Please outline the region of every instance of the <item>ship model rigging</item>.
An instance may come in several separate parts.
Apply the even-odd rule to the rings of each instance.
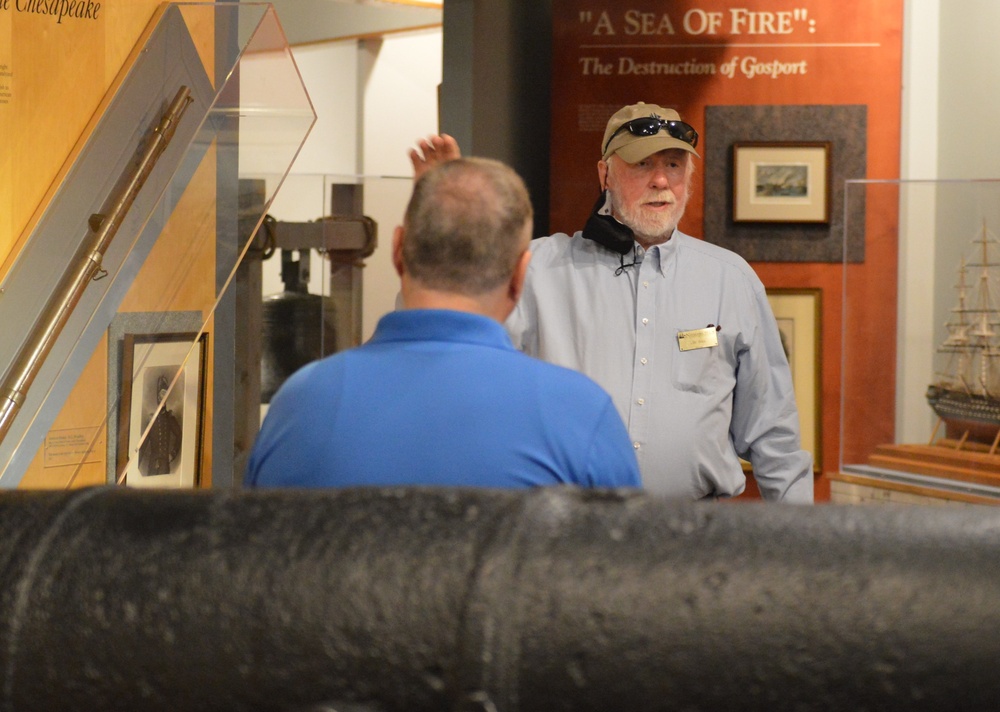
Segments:
[[[939,359],[941,367],[935,374],[926,394],[928,402],[946,428],[946,437],[959,437],[956,447],[961,447],[967,439],[991,443],[990,454],[996,453],[1000,440],[1000,282],[1000,247],[995,235],[984,225],[973,240],[975,248],[972,258],[961,262],[956,286],[957,301],[946,324],[947,335],[937,350],[947,358]]]

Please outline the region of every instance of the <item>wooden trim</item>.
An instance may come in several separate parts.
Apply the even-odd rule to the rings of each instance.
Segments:
[[[864,476],[848,474],[840,472],[834,472],[827,475],[829,480],[878,489],[901,492],[936,499],[974,504],[982,504],[996,506],[1000,505],[1000,496],[995,498],[987,496],[960,492],[954,492],[926,485],[919,485]]]
[[[436,2],[432,0],[382,0],[389,4],[395,4],[404,5],[427,8],[428,9],[443,9],[443,1],[439,2]]]
[[[376,32],[348,35],[326,38],[304,42],[293,43],[289,46],[296,47],[308,47],[321,45],[336,42],[341,42],[353,40],[362,40],[381,39],[388,36],[404,33],[433,29],[439,29],[443,27],[443,23],[431,23],[423,25],[418,25]]]

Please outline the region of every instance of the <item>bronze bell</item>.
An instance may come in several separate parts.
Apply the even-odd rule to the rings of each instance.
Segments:
[[[308,293],[310,250],[282,250],[281,276],[285,289],[280,293],[267,296],[263,300],[261,367],[261,402],[268,403],[281,384],[293,373],[307,363],[333,353],[336,349],[335,313],[331,298]]]

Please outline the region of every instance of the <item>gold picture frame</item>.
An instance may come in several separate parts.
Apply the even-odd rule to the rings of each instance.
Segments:
[[[733,144],[733,185],[732,218],[735,223],[769,222],[792,223],[829,223],[831,199],[831,142],[739,142]]]
[[[776,320],[790,368],[799,416],[802,447],[813,455],[815,472],[821,470],[822,446],[821,398],[822,388],[821,310],[822,291],[817,288],[767,288],[767,296]]]
[[[208,337],[206,333],[126,333],[123,338],[122,371],[122,391],[119,403],[117,469],[117,484],[141,488],[193,488],[199,486],[200,478],[205,399],[205,377]]]

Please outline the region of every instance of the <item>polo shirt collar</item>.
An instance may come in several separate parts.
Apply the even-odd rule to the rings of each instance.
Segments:
[[[497,348],[513,349],[512,342],[503,326],[492,318],[466,312],[442,309],[403,309],[386,314],[381,318],[369,343],[433,341],[473,344]]]

